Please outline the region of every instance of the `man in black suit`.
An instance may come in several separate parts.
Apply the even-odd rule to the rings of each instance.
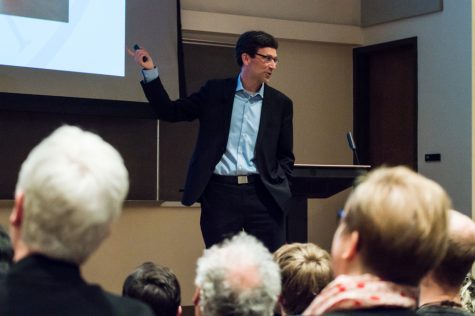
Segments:
[[[268,85],[273,72],[278,64],[277,49],[279,45],[273,36],[261,31],[250,31],[241,35],[236,44],[236,58],[241,70],[240,74],[234,78],[208,81],[199,91],[185,98],[171,101],[158,76],[158,71],[149,53],[143,49],[129,52],[143,69],[144,79],[142,85],[146,95],[158,118],[169,122],[200,120],[199,137],[190,163],[182,200],[183,205],[190,205],[199,200],[202,208],[200,223],[204,240],[207,247],[219,242],[228,236],[244,230],[260,239],[272,252],[285,242],[285,216],[291,194],[288,179],[293,167],[294,157],[292,150],[293,144],[293,103],[288,97]]]
[[[149,307],[140,302],[105,292],[99,286],[86,283],[81,276],[80,267],[109,234],[112,222],[120,214],[123,202],[128,190],[128,174],[120,154],[111,146],[96,135],[71,126],[63,126],[50,135],[31,151],[21,168],[16,188],[15,203],[9,219],[11,236],[14,252],[14,263],[4,278],[0,279],[0,315],[11,316],[79,316],[90,315],[113,316],[125,315],[144,316],[154,316]]]

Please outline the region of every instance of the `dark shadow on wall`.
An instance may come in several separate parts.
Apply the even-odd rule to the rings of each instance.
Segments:
[[[21,164],[26,158],[30,150],[57,127],[66,124],[75,125],[98,134],[117,149],[121,154],[129,173],[130,188],[127,200],[157,200],[157,123],[148,104],[135,102],[115,101],[75,98],[0,93],[0,199],[9,200],[13,199],[16,181]]]

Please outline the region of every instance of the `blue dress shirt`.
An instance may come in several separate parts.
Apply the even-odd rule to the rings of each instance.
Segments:
[[[230,128],[226,150],[221,159],[215,167],[214,173],[221,175],[243,175],[256,174],[257,170],[254,161],[254,151],[258,134],[262,105],[264,94],[264,85],[262,84],[258,92],[254,93],[248,92],[243,88],[240,76],[239,76],[235,93]]]

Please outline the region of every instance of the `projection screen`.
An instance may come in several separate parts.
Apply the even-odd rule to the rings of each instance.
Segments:
[[[2,45],[0,52],[0,92],[127,101],[145,101],[139,82],[141,78],[140,70],[126,52],[126,47],[131,47],[136,43],[150,51],[155,60],[159,60],[160,74],[171,96],[178,96],[177,45],[176,2],[163,0],[54,0],[42,1],[20,0],[0,0],[0,41]]]

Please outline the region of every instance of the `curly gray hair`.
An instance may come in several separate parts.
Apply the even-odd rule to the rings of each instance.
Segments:
[[[475,313],[475,281],[470,271],[466,276],[464,280],[460,291],[460,295],[463,308],[469,312],[471,313]]]
[[[274,307],[281,290],[280,271],[278,266],[273,260],[271,253],[256,238],[243,232],[228,240],[205,251],[203,256],[197,261],[197,275],[195,281],[196,286],[200,289],[200,297],[199,306],[202,313],[207,316],[220,315],[246,315],[250,316],[265,315],[272,315]]]

